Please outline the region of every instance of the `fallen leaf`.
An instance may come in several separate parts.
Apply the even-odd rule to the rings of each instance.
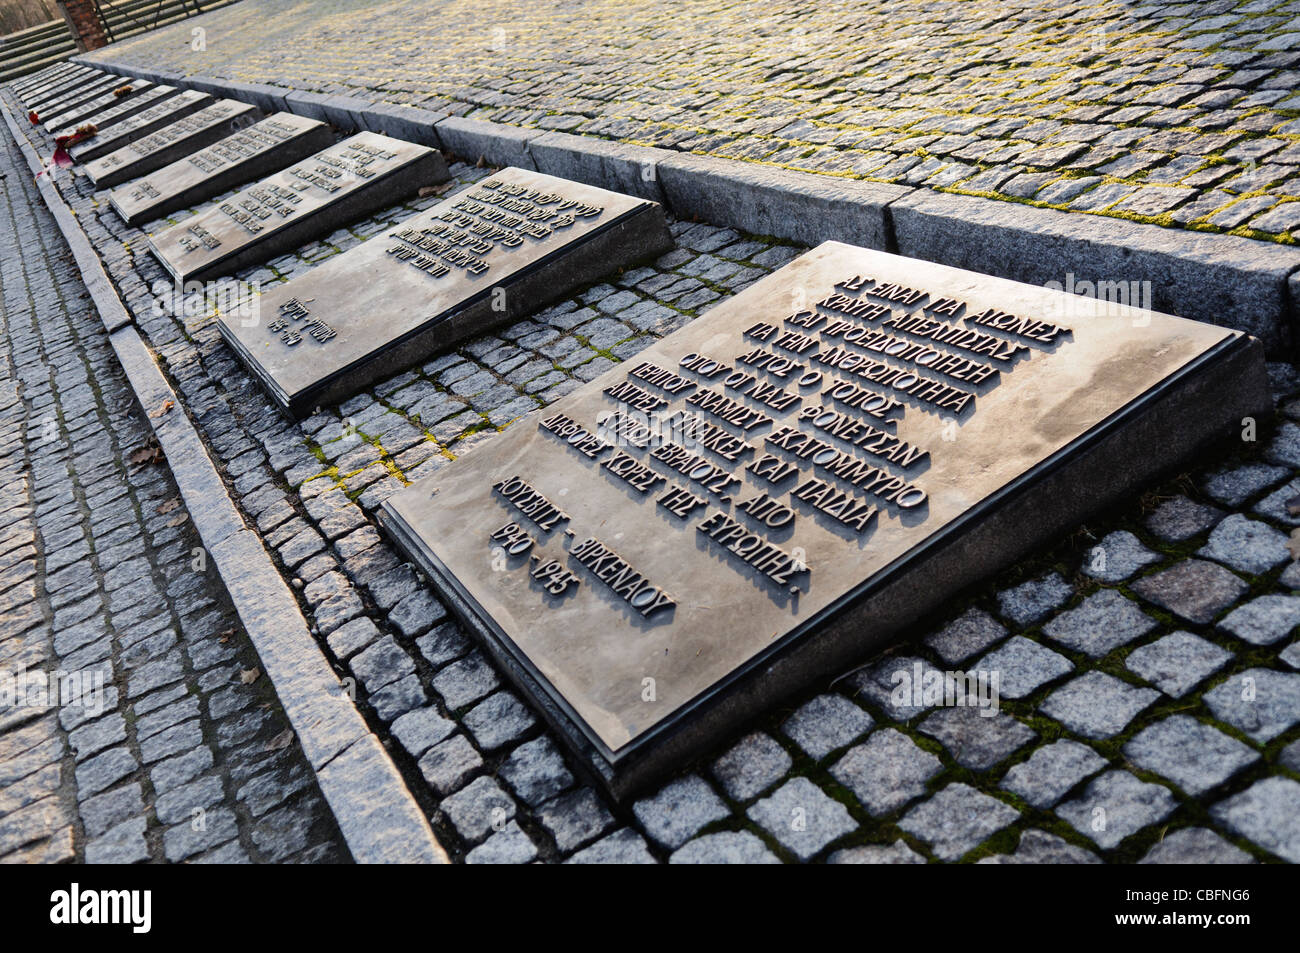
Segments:
[[[150,418],[158,418],[169,412],[174,406],[174,402],[169,399],[164,401],[161,405],[149,413]]]
[[[129,455],[128,460],[132,465],[141,466],[152,463],[160,463],[165,459],[160,447],[152,438],[147,444],[135,450]]]
[[[1298,527],[1291,532],[1288,542],[1288,548],[1293,560],[1300,560],[1300,527]]]
[[[227,643],[235,633],[235,628],[228,628],[222,631],[218,636],[218,641],[223,644]]]
[[[292,744],[294,737],[292,729],[286,729],[268,743],[266,747],[267,751],[281,750]]]
[[[181,505],[181,497],[173,497],[160,505],[158,509],[159,514],[165,514],[174,510]]]
[[[182,512],[175,517],[166,524],[167,527],[175,527],[183,525],[189,518],[187,513]]]
[[[1293,516],[1300,516],[1300,494],[1287,501],[1286,506],[1289,514]]]
[[[241,671],[240,679],[243,684],[251,684],[257,680],[261,674],[260,669],[255,668]]]
[[[422,198],[431,196],[442,195],[450,189],[453,183],[448,182],[440,185],[425,186],[420,188],[418,192],[418,197]]]

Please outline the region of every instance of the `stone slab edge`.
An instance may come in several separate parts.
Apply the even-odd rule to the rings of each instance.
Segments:
[[[160,445],[204,547],[210,555],[293,728],[354,859],[360,863],[446,863],[448,859],[422,811],[377,737],[371,732],[312,635],[296,601],[256,533],[246,527],[197,431],[137,330],[95,252],[76,219],[46,175],[38,177],[39,189],[72,252],[120,363]],[[7,126],[35,175],[42,165],[16,124],[7,104],[0,104]]]
[[[74,61],[125,75],[186,86],[261,106],[303,113],[346,129],[369,129],[454,152],[469,160],[524,167],[663,202],[680,219],[696,219],[811,245],[833,239],[1030,283],[1079,281],[1149,283],[1151,309],[1243,330],[1261,339],[1272,357],[1290,357],[1300,349],[1300,286],[1289,279],[1300,271],[1300,249],[1236,236],[1167,228],[1096,215],[1040,208],[1009,201],[780,169],[768,166],[440,114],[415,107],[371,103],[366,100],[179,74],[77,56]]]

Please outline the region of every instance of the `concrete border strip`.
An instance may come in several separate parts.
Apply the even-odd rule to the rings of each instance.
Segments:
[[[146,69],[80,55],[74,61],[124,75],[177,84],[271,108],[301,112],[340,127],[384,132],[501,165],[517,165],[663,201],[677,216],[810,244],[831,238],[1006,278],[1034,283],[1080,281],[1120,283],[1148,280],[1152,309],[1243,330],[1260,338],[1272,356],[1292,355],[1300,344],[1297,320],[1299,284],[1288,280],[1300,271],[1300,248],[1233,236],[1164,227],[1085,213],[1070,213],[996,199],[787,170],[756,164],[446,115],[414,107],[372,103],[356,97],[320,94]]]
[[[199,435],[134,324],[95,251],[47,174],[37,178],[38,188],[73,253],[84,282],[109,334],[110,342],[163,452],[205,549],[211,557],[280,700],[353,857],[359,863],[444,863],[448,861],[423,812],[377,737],[369,729],[311,633],[295,599],[257,535],[246,527]],[[0,103],[10,132],[34,174],[41,171],[41,161],[19,129],[7,104]],[[154,417],[155,411],[169,402],[174,409]]]

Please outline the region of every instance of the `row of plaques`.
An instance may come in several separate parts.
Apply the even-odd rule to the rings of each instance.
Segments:
[[[1230,330],[837,243],[824,243],[684,327],[387,500],[381,522],[602,784],[619,797],[660,779],[766,708],[861,659],[956,594],[1270,406],[1260,343]],[[216,315],[223,338],[284,412],[298,417],[563,295],[672,247],[663,210],[655,203],[526,170],[507,167],[257,297],[255,308]],[[339,141],[315,120],[177,93],[105,124],[85,172],[129,224],[148,222],[223,194],[191,216],[152,232],[149,247],[177,281],[225,276],[302,244],[449,177],[439,152],[366,131]],[[116,110],[149,90],[71,102],[71,86],[98,87],[96,76],[65,70],[23,91],[74,116],[79,106]]]

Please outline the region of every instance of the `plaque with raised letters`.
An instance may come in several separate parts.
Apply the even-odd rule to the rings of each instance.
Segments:
[[[80,76],[35,95],[27,105],[29,109],[38,112],[42,119],[47,115],[52,115],[75,106],[79,103],[98,96],[109,90],[119,87],[129,82],[128,78],[98,72],[95,76]]]
[[[222,276],[295,247],[414,193],[421,187],[446,180],[449,174],[441,154],[431,148],[363,131],[255,184],[150,237],[150,248],[177,281]]]
[[[261,111],[252,105],[224,98],[180,118],[173,112],[160,128],[86,163],[84,171],[96,189],[108,188],[155,171],[253,124],[262,117]],[[75,158],[82,159],[77,153],[78,145],[71,150]],[[163,105],[175,103],[182,97],[177,96]],[[146,114],[141,114],[134,119],[140,119]]]
[[[72,89],[79,83],[84,83],[97,76],[103,76],[103,72],[87,69],[67,70],[57,74],[53,74],[39,82],[21,88],[16,86],[15,91],[25,107],[30,108],[36,104]]]
[[[495,174],[286,283],[274,287],[258,298],[258,323],[243,315],[220,315],[220,331],[281,408],[298,417],[316,405],[336,401],[463,338],[519,318],[575,288],[635,262],[667,251],[672,243],[661,207],[656,203],[512,167]]]
[[[175,87],[158,87],[144,80],[136,80],[125,83],[114,83],[109,85],[105,91],[91,98],[61,107],[58,112],[45,111],[40,114],[45,130],[53,137],[70,134],[80,125],[103,118],[107,121],[124,118],[123,112],[109,112],[125,108],[126,115],[141,97],[149,96],[139,108],[146,108],[157,100],[160,88],[168,94],[175,91]]]
[[[1239,440],[1242,418],[1271,408],[1261,344],[1240,332],[837,243],[825,243],[580,389],[516,423],[383,504],[382,523],[609,789],[620,796],[657,780],[778,700],[864,660],[959,590],[991,574],[1213,440]]]
[[[187,208],[312,155],[328,147],[334,140],[328,126],[319,121],[281,111],[202,149],[110,192],[109,202],[127,224],[138,225]]]
[[[20,97],[34,90],[39,89],[80,68],[75,64],[66,61],[51,65],[12,82],[11,87]]]
[[[134,137],[146,134],[164,123],[170,115],[185,115],[213,101],[208,94],[190,90],[182,91],[172,86],[154,86],[62,128],[55,128],[51,134],[56,138],[74,133],[77,127],[85,123],[94,124],[97,131],[94,137],[75,146],[73,154],[79,161],[87,161],[128,142]]]
[[[215,101],[209,94],[193,90],[186,90],[173,95],[167,95],[154,104],[133,112],[129,117],[101,126],[94,120],[99,130],[94,136],[71,147],[69,151],[74,160],[82,164],[101,158],[161,129],[170,123],[199,111]],[[140,95],[140,100],[152,94],[153,90]]]

